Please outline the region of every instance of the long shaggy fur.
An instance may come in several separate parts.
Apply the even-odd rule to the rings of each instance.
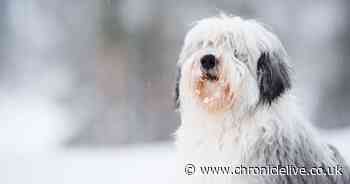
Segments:
[[[178,75],[176,89],[176,101],[181,117],[181,125],[176,133],[176,141],[179,163],[179,183],[224,183],[229,184],[238,183],[293,184],[300,183],[331,184],[350,183],[349,171],[336,149],[320,141],[310,124],[299,111],[294,99],[289,90],[291,88],[290,67],[285,50],[276,36],[254,20],[244,20],[239,17],[222,16],[202,19],[190,30],[185,39],[178,63]],[[236,165],[257,166],[278,165],[286,166],[291,165],[308,168],[322,166],[332,166],[339,165],[343,166],[343,176],[303,176],[299,175],[291,176],[235,176],[231,175],[207,176],[198,173],[188,177],[183,171],[184,166],[189,163],[199,166],[204,165],[215,165],[232,166]],[[218,68],[218,81],[208,81],[202,78],[198,62],[199,58],[209,53],[218,57],[220,61]],[[219,93],[219,97],[214,95]]]

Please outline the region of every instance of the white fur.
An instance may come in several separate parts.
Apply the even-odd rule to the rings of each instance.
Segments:
[[[274,140],[279,141],[280,137],[289,139],[292,148],[305,143],[305,139],[315,155],[315,161],[320,160],[332,165],[334,161],[327,146],[319,142],[310,124],[299,111],[294,98],[288,91],[270,106],[266,105],[257,105],[259,98],[259,90],[257,84],[256,67],[257,61],[262,50],[277,50],[284,58],[287,65],[287,56],[281,43],[277,37],[254,20],[244,20],[239,17],[220,16],[201,20],[187,34],[178,64],[181,68],[180,91],[179,97],[181,102],[179,110],[181,115],[181,125],[176,133],[176,142],[178,153],[178,159],[179,183],[214,183],[218,184],[225,183],[253,183],[259,181],[259,177],[225,175],[217,176],[206,176],[199,174],[198,168],[195,175],[189,176],[184,173],[184,166],[189,163],[193,164],[198,167],[201,165],[238,165],[242,163],[252,163],[249,160],[258,140],[267,145]],[[204,53],[214,53],[221,53],[224,57],[224,68],[229,70],[228,78],[237,96],[233,105],[230,109],[222,112],[212,113],[208,112],[200,106],[193,95],[190,72],[191,64],[196,61],[198,57]],[[259,157],[254,159],[254,164],[264,165],[264,152]]]

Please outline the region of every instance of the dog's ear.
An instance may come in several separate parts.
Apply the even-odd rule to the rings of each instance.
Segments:
[[[283,94],[287,90],[291,87],[288,67],[284,61],[282,57],[275,53],[263,52],[260,56],[257,63],[257,75],[260,94],[260,102],[264,104],[270,104]]]
[[[175,103],[175,108],[178,109],[180,105],[179,94],[179,84],[181,76],[181,69],[178,65],[177,69],[176,74],[175,92],[174,101],[175,102],[174,105]]]

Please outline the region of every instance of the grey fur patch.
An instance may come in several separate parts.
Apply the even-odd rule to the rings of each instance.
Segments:
[[[342,167],[342,175],[274,175],[256,176],[258,181],[265,184],[339,184],[350,184],[350,170],[344,160],[333,146],[328,147],[333,154],[331,159],[335,161],[335,165],[328,165],[316,150],[313,149],[312,145],[307,138],[299,137],[300,141],[299,145],[291,147],[293,143],[287,137],[283,137],[268,141],[261,138],[254,146],[255,149],[245,162],[249,165],[256,166],[264,166],[268,165],[277,166],[284,166],[293,165],[299,167],[303,167],[308,170],[315,167],[321,167],[325,168],[332,167],[336,165]]]
[[[178,66],[177,69],[176,74],[176,78],[175,89],[174,100],[175,108],[178,109],[180,105],[179,94],[179,85],[181,77],[181,67]]]
[[[291,87],[291,84],[287,66],[284,62],[282,57],[275,53],[263,52],[258,60],[257,66],[257,70],[258,82],[260,94],[260,102],[264,104],[270,104],[276,99],[282,95],[285,91]]]

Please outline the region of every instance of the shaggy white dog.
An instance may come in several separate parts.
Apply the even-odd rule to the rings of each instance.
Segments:
[[[178,151],[179,165],[179,183],[263,183],[267,184],[282,183],[350,183],[349,176],[349,171],[335,149],[320,141],[317,137],[309,123],[299,111],[294,98],[289,91],[291,87],[290,68],[285,50],[276,36],[254,20],[245,20],[239,17],[221,16],[201,20],[190,30],[185,39],[178,63],[178,75],[176,89],[176,101],[181,117],[181,125],[176,133],[176,143]],[[334,173],[323,173],[317,176],[309,173],[304,175],[299,173],[270,175],[266,174],[252,174],[240,175],[234,172],[237,166],[246,167],[289,166],[304,167],[308,173],[313,167],[326,168],[336,166],[341,167],[341,175]],[[230,173],[203,173],[203,166],[230,166]],[[185,168],[186,164],[192,164],[190,169]]]

